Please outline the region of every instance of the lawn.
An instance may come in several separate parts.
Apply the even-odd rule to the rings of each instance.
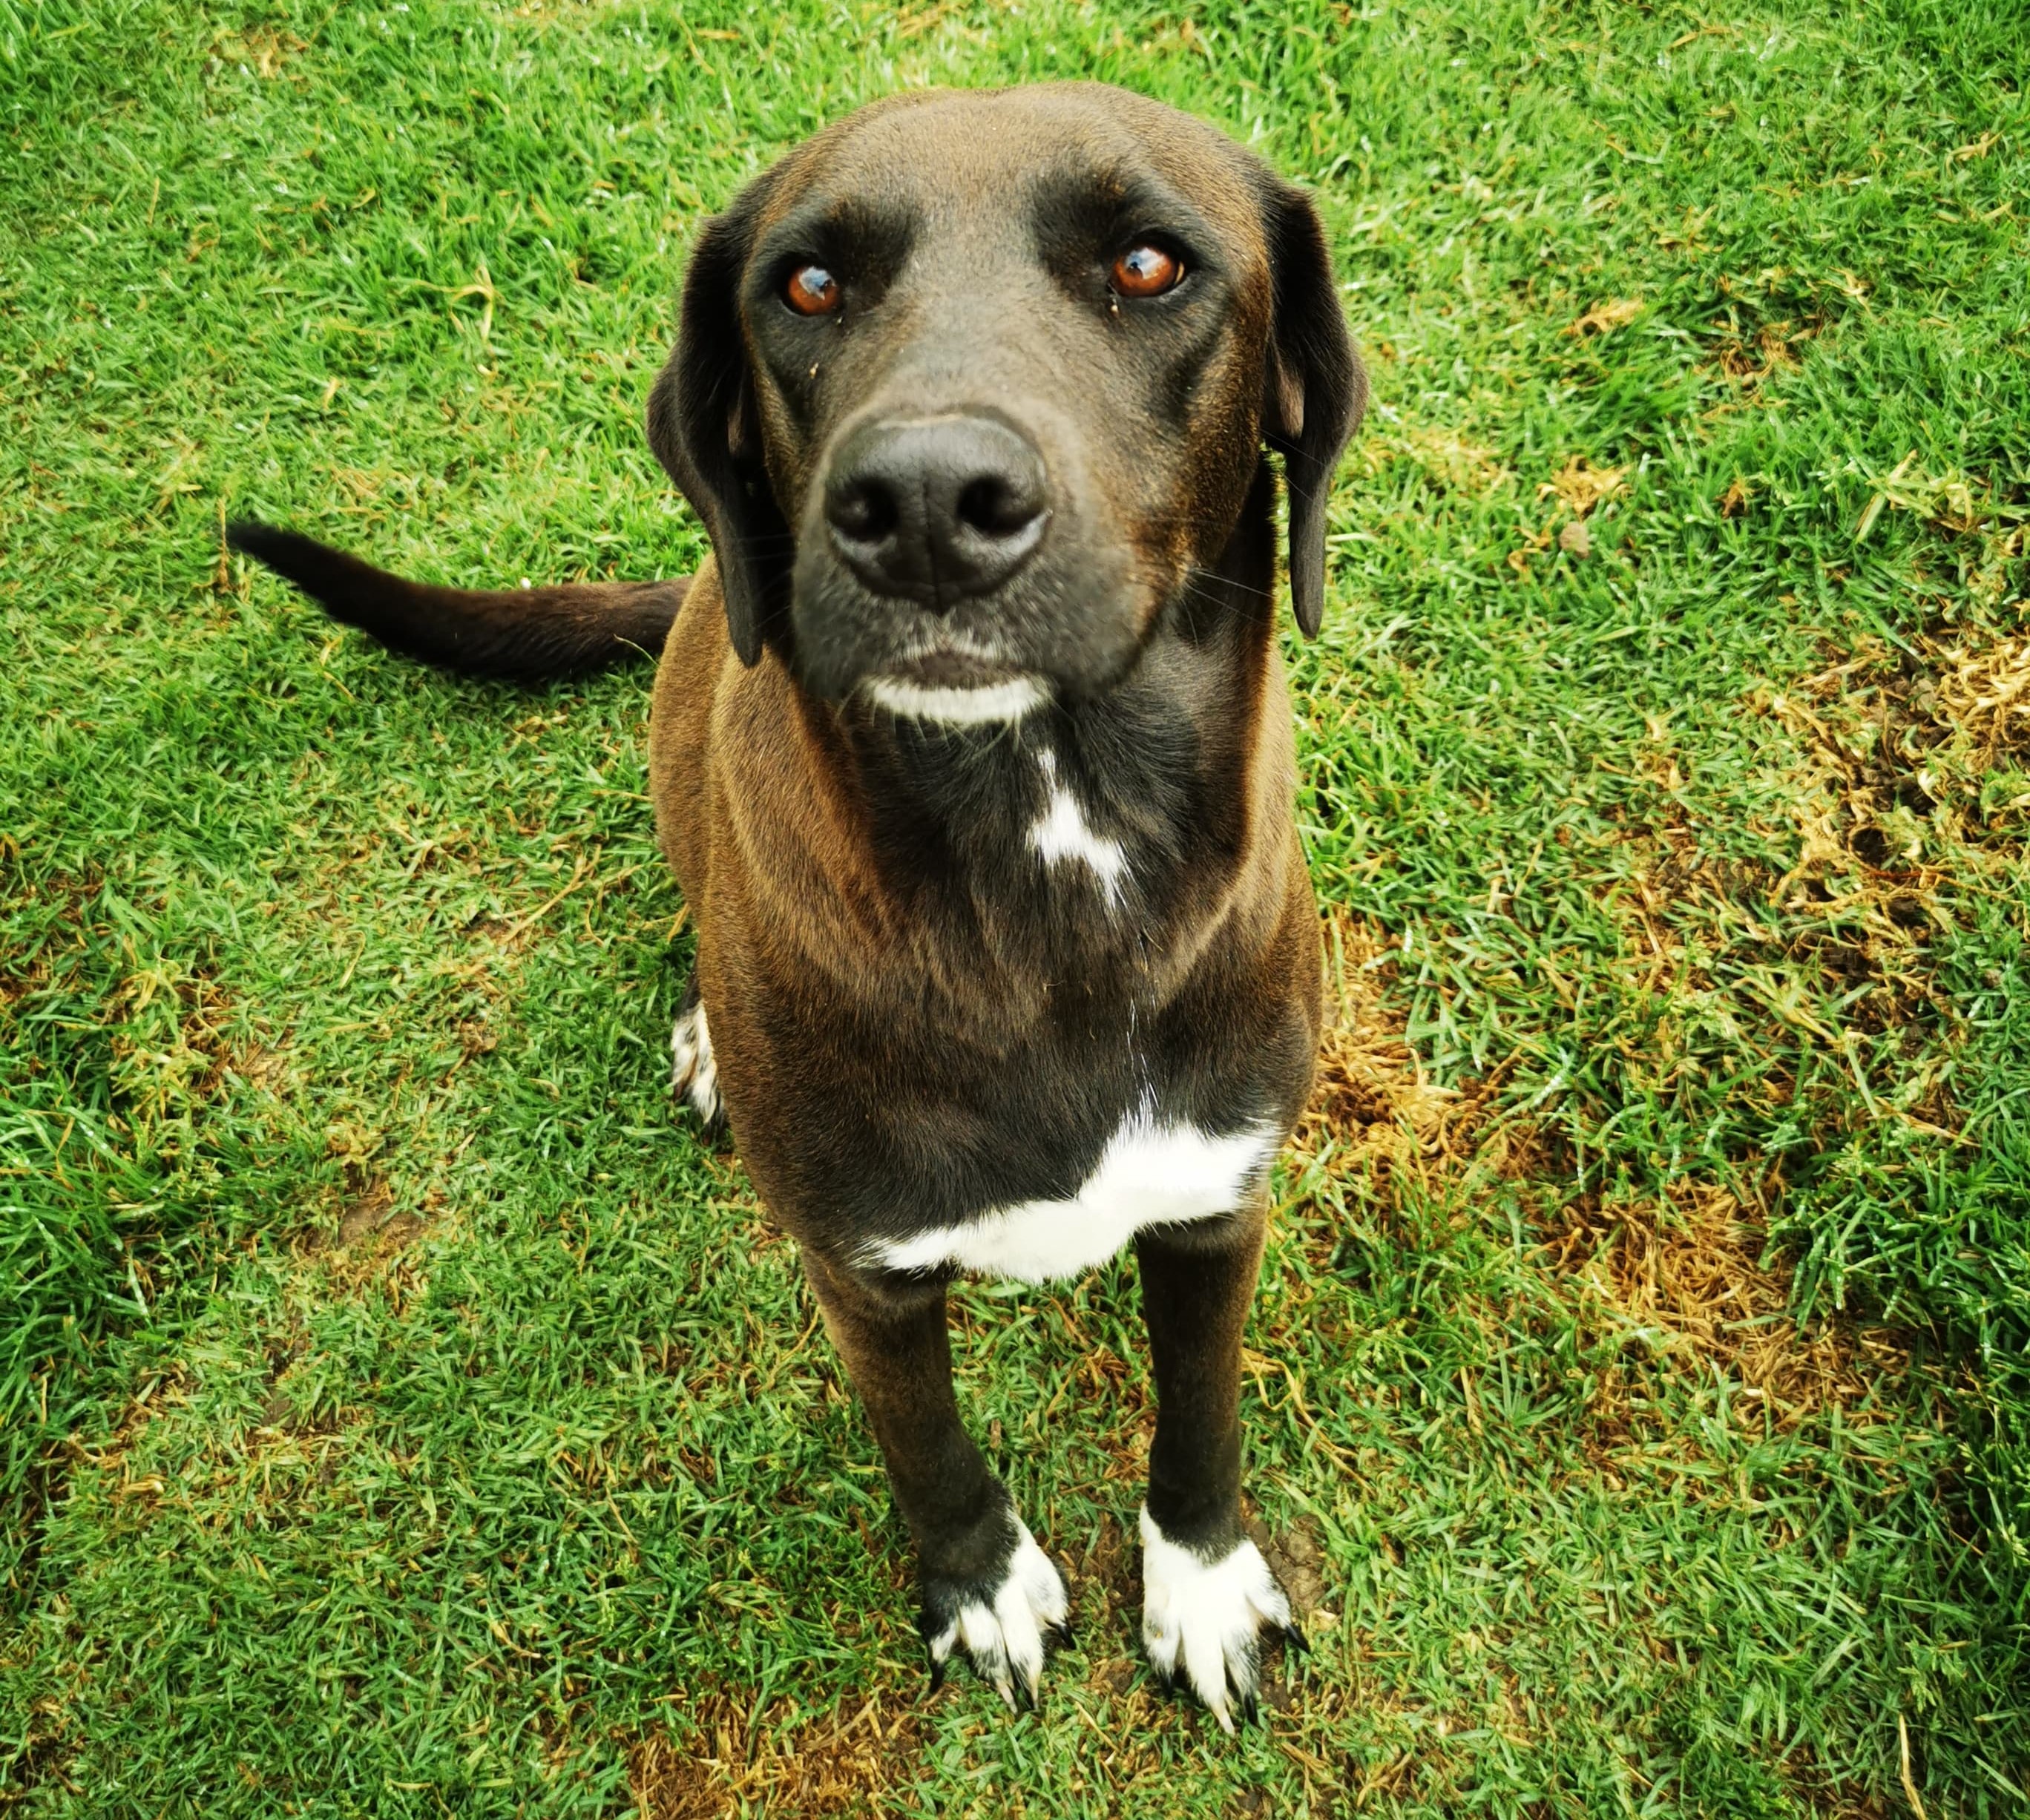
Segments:
[[[2021,1816],[2030,1805],[2030,21],[2021,0],[1119,3],[734,4],[0,0],[0,1808],[35,1816],[832,1814]],[[1304,830],[1332,940],[1335,1004],[1315,1107],[1283,1165],[1245,1391],[1255,1514],[1314,1640],[1238,1741],[1152,1687],[1138,1656],[1133,1516],[1152,1414],[1130,1269],[1049,1292],[976,1285],[956,1300],[962,1399],[1073,1593],[1079,1638],[1019,1719],[968,1677],[928,1692],[898,1520],[785,1239],[667,1101],[665,1039],[690,942],[644,796],[645,673],[535,691],[456,682],[386,656],[222,548],[226,514],[273,518],[441,581],[686,572],[704,548],[638,429],[688,245],[744,178],[824,121],[895,87],[1078,75],[1121,81],[1221,122],[1319,196],[1376,399],[1336,492],[1326,632],[1295,644]]]

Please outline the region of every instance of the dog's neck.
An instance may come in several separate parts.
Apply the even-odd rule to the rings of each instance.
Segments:
[[[848,776],[859,875],[897,914],[876,920],[907,934],[905,953],[863,955],[853,970],[861,982],[894,965],[922,997],[973,999],[1017,1016],[1049,998],[1116,1004],[1163,1002],[1225,918],[1248,913],[1251,885],[1279,901],[1289,838],[1288,713],[1274,652],[1273,534],[1265,501],[1255,500],[1217,567],[1195,572],[1161,613],[1130,673],[1100,696],[1054,700],[1008,726],[946,728],[805,700],[811,736],[832,750]]]

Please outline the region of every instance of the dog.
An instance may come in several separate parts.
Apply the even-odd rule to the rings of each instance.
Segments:
[[[1277,647],[1275,453],[1286,481],[1289,584],[1297,626],[1314,634],[1323,609],[1326,491],[1367,395],[1313,204],[1254,155],[1192,117],[1114,87],[1084,84],[900,95],[868,106],[791,150],[703,228],[682,285],[679,339],[647,403],[648,442],[708,531],[712,554],[690,581],[475,592],[420,587],[286,531],[245,523],[232,538],[330,611],[396,649],[470,674],[550,678],[657,652],[649,755],[659,838],[697,927],[696,962],[671,1041],[675,1088],[708,1124],[723,1120],[771,1214],[796,1239],[815,1298],[869,1417],[914,1544],[932,1679],[961,1655],[1013,1707],[1035,1699],[1048,1639],[1068,1621],[1065,1584],[965,1430],[953,1391],[945,1298],[955,1275],[1060,1280],[1136,1249],[1159,1403],[1143,1510],[1145,1647],[1162,1677],[1192,1689],[1225,1729],[1255,1710],[1261,1643],[1276,1632],[1302,1646],[1285,1594],[1240,1522],[1240,1346],[1263,1250],[1268,1169],[1308,1097],[1320,1021],[1319,917],[1295,824],[1293,719]]]

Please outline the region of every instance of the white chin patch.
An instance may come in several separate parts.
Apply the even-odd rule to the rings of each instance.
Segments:
[[[1006,682],[973,688],[923,686],[892,678],[877,678],[868,686],[876,704],[899,717],[954,726],[1016,723],[1046,700],[1047,691],[1039,678],[1020,675]]]
[[[705,1009],[701,1002],[677,1017],[671,1036],[672,1091],[685,1098],[705,1124],[710,1124],[721,1114],[722,1104],[716,1083],[716,1064]]]
[[[1151,1662],[1168,1681],[1185,1681],[1227,1732],[1233,1731],[1233,1709],[1252,1710],[1259,1684],[1259,1635],[1265,1628],[1295,1632],[1286,1596],[1253,1541],[1243,1540],[1218,1562],[1208,1565],[1190,1551],[1166,1539],[1145,1506],[1140,1514],[1145,1589],[1143,1639]]]
[[[928,1644],[934,1662],[942,1666],[956,1650],[963,1651],[978,1674],[994,1685],[1012,1710],[1017,1704],[1018,1688],[1025,1703],[1033,1704],[1043,1665],[1045,1629],[1064,1625],[1069,1613],[1067,1592],[1056,1569],[1018,1519],[1019,1542],[991,1603],[974,1601],[962,1606],[955,1621]]]

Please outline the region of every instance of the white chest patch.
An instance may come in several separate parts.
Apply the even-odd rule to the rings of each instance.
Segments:
[[[1124,1117],[1086,1182],[1068,1199],[1028,1202],[995,1209],[963,1223],[872,1246],[866,1261],[898,1270],[922,1270],[947,1266],[981,1275],[1035,1283],[1074,1276],[1111,1258],[1143,1228],[1210,1217],[1233,1211],[1273,1151],[1274,1132],[1261,1126],[1218,1137],[1190,1124],[1158,1123],[1153,1105],[1147,1102]]]
[[[1038,758],[1047,783],[1045,811],[1029,830],[1028,843],[1047,864],[1079,864],[1089,869],[1110,905],[1119,902],[1121,882],[1127,870],[1126,856],[1119,841],[1099,834],[1091,827],[1074,796],[1058,778],[1055,753],[1047,749]]]

